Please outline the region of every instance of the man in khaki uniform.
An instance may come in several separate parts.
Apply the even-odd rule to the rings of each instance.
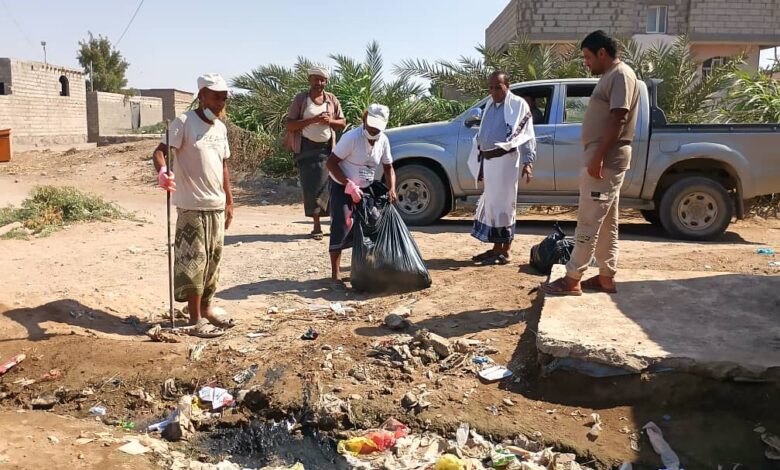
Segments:
[[[615,276],[617,271],[619,194],[626,170],[630,167],[632,143],[635,131],[639,98],[639,89],[634,71],[617,57],[617,42],[602,31],[595,31],[583,40],[581,47],[585,63],[592,73],[601,77],[591,96],[582,127],[582,139],[584,148],[581,174],[578,216],[574,250],[567,266],[567,275],[563,278],[543,286],[543,292],[552,295],[581,295],[583,289],[611,293],[616,293]],[[580,282],[594,254],[599,268],[599,275]]]

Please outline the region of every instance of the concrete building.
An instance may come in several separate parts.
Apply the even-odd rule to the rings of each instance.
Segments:
[[[85,82],[84,75],[81,71],[44,63],[6,58],[0,58],[0,129],[11,129],[13,147],[18,150],[40,147],[76,147],[87,144],[87,116]]]
[[[163,113],[163,120],[172,120],[187,110],[194,100],[194,93],[173,89],[143,89],[139,90],[140,96],[151,97],[156,97],[162,99]]]
[[[163,100],[155,97],[129,96],[121,94],[101,92],[88,92],[86,101],[88,121],[88,141],[102,144],[101,137],[129,134],[136,129],[157,124],[163,121]]]
[[[574,0],[512,0],[486,30],[485,45],[499,51],[516,38],[524,36],[534,43],[571,43],[579,41],[592,31],[602,29],[615,36],[632,37],[644,46],[672,42],[678,35],[688,35],[691,42],[691,52],[702,65],[704,71],[730,56],[745,52],[747,59],[746,69],[758,70],[760,50],[780,45],[780,0]]]

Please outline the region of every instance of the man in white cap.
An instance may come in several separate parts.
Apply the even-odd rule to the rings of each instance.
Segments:
[[[395,176],[389,140],[383,132],[389,122],[389,108],[380,104],[371,104],[363,114],[363,126],[352,129],[344,134],[327,160],[327,168],[330,174],[330,205],[331,227],[329,250],[332,270],[332,281],[335,288],[343,288],[343,282],[340,278],[340,260],[342,250],[352,246],[351,230],[352,226],[352,213],[354,206],[363,198],[363,192],[368,190],[375,180],[376,170],[382,163],[389,191],[388,195],[390,202],[394,203],[397,199],[395,188]]]
[[[320,217],[329,213],[328,173],[325,163],[335,144],[336,132],[343,129],[346,124],[345,118],[339,102],[335,95],[324,91],[329,78],[329,70],[320,66],[313,66],[308,69],[309,90],[296,95],[289,109],[286,128],[287,132],[284,139],[286,148],[295,154],[295,162],[298,168],[304,203],[305,216],[313,219],[312,237],[316,240],[322,240],[323,234],[320,221]]]
[[[224,113],[228,90],[225,80],[219,74],[206,74],[198,78],[198,108],[184,113],[171,122],[168,142],[163,139],[154,152],[153,159],[160,187],[173,193],[173,202],[177,209],[174,273],[174,294],[177,301],[186,302],[190,318],[190,327],[186,329],[190,334],[201,337],[216,337],[224,333],[224,329],[234,326],[234,322],[224,315],[217,315],[211,303],[216,292],[225,231],[230,226],[233,216],[233,198],[230,186],[227,160],[230,156],[226,127],[220,120]],[[176,149],[172,174],[168,176],[165,159],[170,147]]]

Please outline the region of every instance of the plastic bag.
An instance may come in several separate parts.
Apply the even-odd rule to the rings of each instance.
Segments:
[[[354,456],[369,454],[375,452],[384,451],[395,446],[396,440],[408,435],[409,429],[406,425],[394,419],[390,418],[383,423],[379,429],[369,431],[364,436],[354,437],[339,442],[337,448],[338,452],[343,454],[348,453]]]
[[[454,455],[450,454],[445,454],[440,457],[437,461],[434,467],[434,470],[465,470],[465,465],[461,459]]]
[[[569,260],[574,247],[574,242],[572,238],[567,238],[562,230],[556,222],[554,228],[554,232],[548,236],[538,244],[533,246],[530,251],[530,263],[533,268],[545,274],[550,274],[554,264],[566,264]]]
[[[431,285],[431,279],[417,246],[401,217],[393,205],[388,203],[385,186],[380,183],[374,182],[354,211],[352,266],[351,271],[351,284],[354,289],[361,292],[404,291],[426,288]]]

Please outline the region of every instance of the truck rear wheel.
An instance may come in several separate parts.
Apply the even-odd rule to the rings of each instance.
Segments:
[[[417,226],[431,224],[444,215],[448,189],[438,175],[432,170],[424,166],[416,164],[409,164],[396,169],[396,188],[398,199],[396,206],[404,221],[409,225]]]
[[[733,204],[726,189],[716,181],[705,177],[697,176],[689,176],[681,179],[670,186],[663,194],[659,210],[660,219],[665,230],[674,238],[689,240],[708,240],[723,234],[730,223],[734,213]]]

